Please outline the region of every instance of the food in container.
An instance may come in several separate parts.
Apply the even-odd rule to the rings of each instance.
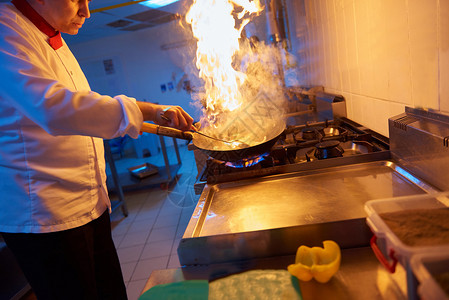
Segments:
[[[439,208],[435,209],[413,209],[400,211],[381,213],[380,216],[386,224],[399,239],[405,244],[411,246],[433,246],[449,244],[449,208]]]
[[[447,297],[448,295],[449,297],[449,271],[445,271],[447,272],[440,273],[433,276],[439,285],[444,291]]]
[[[449,300],[449,248],[447,253],[435,253],[414,255],[411,260],[411,268],[418,281],[418,294],[421,299],[432,300]]]

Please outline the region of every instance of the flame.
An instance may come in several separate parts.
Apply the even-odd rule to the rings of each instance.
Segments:
[[[190,24],[193,36],[197,41],[195,63],[202,86],[193,93],[192,97],[199,102],[203,108],[202,125],[202,132],[208,135],[229,143],[218,143],[211,138],[203,148],[219,150],[241,149],[253,146],[274,138],[273,134],[279,134],[279,128],[285,128],[285,118],[283,110],[285,97],[282,84],[276,74],[277,65],[273,59],[277,54],[276,49],[261,42],[258,47],[250,47],[249,40],[242,37],[242,31],[249,22],[263,10],[260,0],[194,0],[186,15],[186,22]]]
[[[251,167],[255,165],[264,160],[267,155],[269,155],[269,153],[265,153],[254,157],[246,158],[244,158],[238,161],[234,162],[226,162],[225,165],[229,167],[236,168],[246,168]]]
[[[246,78],[245,74],[234,69],[233,64],[233,58],[235,53],[239,51],[239,38],[244,27],[250,20],[251,15],[256,14],[262,10],[259,0],[250,1],[246,0],[195,0],[189,10],[186,16],[186,20],[191,26],[194,37],[197,39],[196,66],[199,70],[199,75],[204,81],[204,95],[202,95],[205,107],[209,114],[214,116],[224,111],[235,111],[242,105],[243,99],[240,87],[244,82]]]

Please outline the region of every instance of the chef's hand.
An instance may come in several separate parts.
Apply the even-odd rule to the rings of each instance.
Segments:
[[[188,130],[194,130],[193,123],[193,118],[179,106],[170,106],[160,105],[157,110],[155,123],[160,125],[172,127],[185,131]]]
[[[167,126],[179,129],[184,131],[191,130],[195,130],[195,127],[191,124],[193,124],[193,118],[179,106],[158,105],[156,104],[144,102],[137,102],[138,105],[142,112],[145,121],[152,121],[158,125]]]

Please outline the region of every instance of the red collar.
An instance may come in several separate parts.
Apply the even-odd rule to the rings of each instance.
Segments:
[[[49,38],[49,43],[51,47],[55,50],[59,49],[63,45],[61,36],[60,32],[55,30],[42,16],[37,13],[29,3],[25,0],[11,0],[12,4],[25,16],[41,31],[46,34]]]

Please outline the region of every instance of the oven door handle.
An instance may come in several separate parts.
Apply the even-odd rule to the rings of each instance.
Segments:
[[[392,260],[391,265],[389,262],[385,257],[379,248],[376,242],[377,242],[377,236],[375,235],[374,234],[370,240],[370,244],[373,251],[375,255],[380,262],[390,273],[394,273],[396,268],[397,263],[398,261],[395,255],[394,249],[390,249],[389,256]]]

